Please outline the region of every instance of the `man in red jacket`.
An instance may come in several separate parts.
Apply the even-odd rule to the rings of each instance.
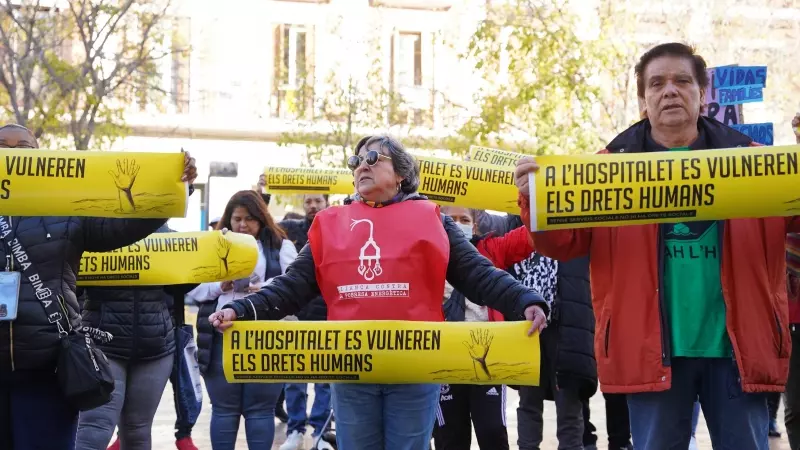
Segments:
[[[799,217],[764,218],[587,228],[534,233],[535,246],[542,254],[561,261],[590,254],[592,294],[596,321],[595,349],[603,392],[628,394],[632,437],[637,450],[668,450],[689,447],[693,404],[699,396],[715,450],[768,449],[768,413],[764,392],[782,392],[786,383],[791,346],[786,287],[785,236],[788,231],[800,231]],[[647,117],[616,137],[602,153],[629,153],[684,150],[697,151],[755,145],[749,137],[700,114],[708,81],[705,61],[685,44],[671,43],[657,46],[642,55],[636,67],[638,95],[646,107]],[[519,160],[516,173],[524,222],[529,225],[528,172],[539,170],[533,157]]]
[[[787,282],[789,302],[790,322],[792,344],[792,354],[790,360],[790,368],[785,395],[785,425],[791,449],[800,448],[800,234],[788,234],[787,239]],[[794,131],[797,143],[800,144],[800,113],[799,111],[792,121],[792,127]]]

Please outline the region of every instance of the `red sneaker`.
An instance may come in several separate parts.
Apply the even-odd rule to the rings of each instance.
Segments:
[[[118,436],[115,441],[109,446],[107,450],[120,450],[120,442]]]
[[[182,439],[176,441],[176,448],[179,450],[200,450],[195,445],[193,442],[191,437],[187,437],[183,438],[180,438]]]

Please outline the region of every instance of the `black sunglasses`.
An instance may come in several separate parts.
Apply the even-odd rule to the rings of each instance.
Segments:
[[[380,160],[378,159],[383,159],[391,161],[390,157],[382,154],[374,150],[369,150],[364,157],[357,155],[353,155],[348,158],[347,164],[350,169],[354,172],[362,163],[362,162],[366,161],[367,165],[371,167],[375,165]]]

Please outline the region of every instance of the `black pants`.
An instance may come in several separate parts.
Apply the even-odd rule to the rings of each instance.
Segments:
[[[791,328],[792,348],[790,362],[789,375],[784,396],[785,420],[785,425],[791,450],[800,450],[800,325],[793,324]]]
[[[540,450],[544,430],[543,412],[545,398],[548,397],[546,389],[538,386],[521,386],[520,391],[520,402],[517,410],[518,428],[518,445],[520,450]],[[584,424],[582,409],[582,402],[577,391],[566,389],[561,389],[553,393],[557,416],[556,433],[558,441],[558,448],[565,450],[583,450]]]
[[[433,434],[435,450],[470,450],[473,424],[480,450],[509,450],[505,416],[506,396],[506,387],[501,385],[451,385],[443,384],[441,388],[439,407]]]
[[[603,394],[605,401],[607,431],[610,450],[625,449],[630,443],[631,436],[630,429],[630,421],[628,413],[627,397],[623,394]],[[584,430],[584,446],[596,443],[597,437],[592,433],[597,429],[590,423],[589,402],[585,401],[583,406]]]

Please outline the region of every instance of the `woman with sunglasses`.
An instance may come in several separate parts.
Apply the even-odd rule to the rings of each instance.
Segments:
[[[477,304],[488,306],[511,318],[532,320],[530,334],[546,326],[546,304],[541,295],[519,284],[507,273],[495,268],[489,260],[479,254],[452,219],[441,214],[438,206],[418,194],[419,170],[415,160],[398,141],[386,136],[368,136],[358,143],[347,164],[354,173],[356,192],[348,205],[329,208],[318,213],[308,234],[309,241],[286,273],[258,292],[231,303],[208,317],[211,324],[218,329],[228,329],[234,320],[277,320],[299,311],[311,300],[321,294],[328,305],[328,320],[374,320],[443,321],[441,297],[446,281]],[[334,410],[336,414],[338,447],[349,450],[416,450],[429,448],[440,391],[440,384],[334,384],[332,388]],[[391,283],[395,289],[386,292],[379,286]]]

